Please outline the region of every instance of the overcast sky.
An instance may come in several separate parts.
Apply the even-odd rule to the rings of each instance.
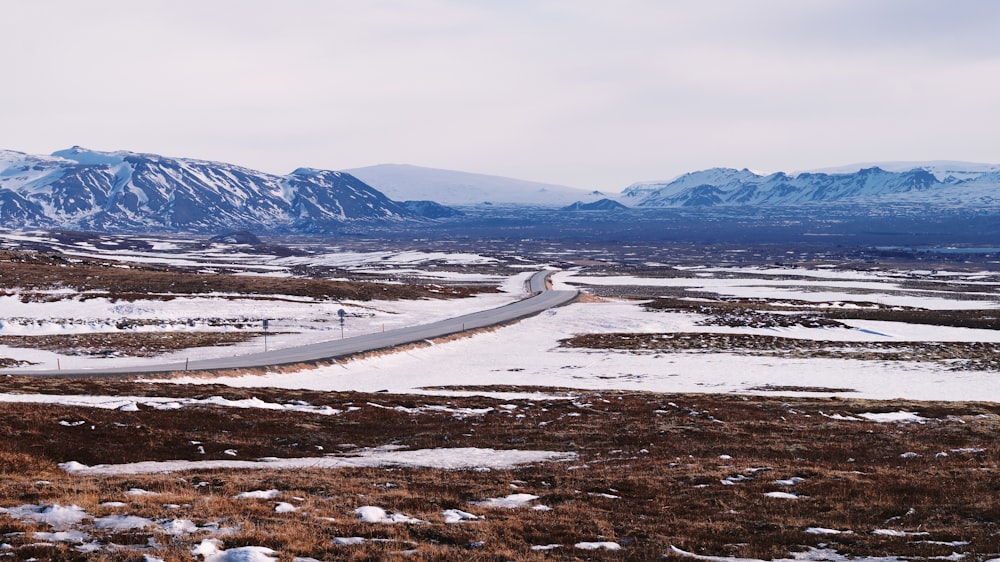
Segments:
[[[718,166],[791,171],[868,161],[948,159],[1000,163],[1000,2],[985,0],[690,0],[523,1],[519,0],[196,0],[42,0],[3,3],[0,148],[39,154],[79,145],[98,150],[128,150],[224,161],[282,174],[300,166],[341,169],[391,162],[486,173],[616,192],[634,181],[668,179],[687,171]]]

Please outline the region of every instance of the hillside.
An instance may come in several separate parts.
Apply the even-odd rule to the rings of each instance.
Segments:
[[[780,172],[764,175],[746,169],[716,168],[688,173],[668,182],[648,182],[632,184],[622,192],[622,199],[628,204],[644,208],[752,205],[769,206],[840,202],[876,202],[883,201],[920,203],[929,205],[978,207],[995,203],[994,193],[1000,185],[1000,173],[997,166],[944,162],[921,164],[912,162],[913,168],[898,162],[889,170],[876,166],[858,169],[848,166],[833,172],[806,172],[791,174]]]
[[[348,173],[302,168],[282,177],[224,163],[127,152],[99,152],[76,147],[46,156],[34,156],[10,151],[0,152],[0,225],[6,228],[66,228],[102,231],[135,231],[158,230],[194,232],[239,229],[282,232],[333,232],[347,224],[410,220],[419,216]]]

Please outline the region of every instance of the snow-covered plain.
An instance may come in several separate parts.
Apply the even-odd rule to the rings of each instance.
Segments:
[[[938,363],[897,361],[890,362],[847,359],[760,357],[720,352],[637,353],[564,348],[558,341],[578,334],[622,332],[653,333],[676,332],[717,332],[758,334],[813,340],[856,342],[908,342],[951,341],[1000,342],[1000,331],[856,320],[844,321],[852,328],[738,328],[698,325],[701,315],[647,311],[633,301],[575,303],[491,332],[443,344],[291,373],[212,378],[212,382],[245,387],[261,386],[373,392],[380,390],[403,393],[443,393],[427,387],[498,385],[548,386],[584,389],[618,389],[671,392],[813,395],[809,393],[784,391],[779,393],[754,390],[764,387],[812,387],[853,389],[842,396],[881,399],[904,398],[923,400],[1000,400],[1000,387],[990,371],[953,371]],[[181,383],[204,383],[205,379],[181,378],[171,380]],[[561,283],[570,275],[556,274]]]
[[[235,295],[194,296],[167,300],[150,299],[127,302],[115,302],[105,297],[54,299],[48,302],[24,302],[17,296],[0,296],[0,335],[63,335],[130,331],[151,332],[202,332],[261,331],[263,319],[268,319],[267,348],[271,350],[337,339],[430,322],[471,312],[499,307],[524,297],[524,283],[532,272],[526,272],[509,278],[498,277],[495,284],[502,290],[498,293],[485,293],[461,299],[377,301],[323,301],[274,295],[274,299],[258,299]],[[0,356],[34,363],[27,370],[62,368],[107,368],[140,364],[150,360],[142,357],[119,357],[61,356],[49,351],[0,346]],[[257,337],[249,341],[228,346],[197,348],[161,355],[156,359],[172,362],[247,354],[264,350],[264,337]],[[342,334],[338,312],[342,308],[346,316]]]
[[[173,378],[175,383],[220,383],[243,387],[262,386],[324,390],[388,391],[406,393],[444,393],[428,387],[507,385],[676,392],[775,393],[761,388],[802,387],[850,389],[846,397],[1000,401],[1000,389],[990,371],[963,370],[954,363],[748,356],[723,351],[638,353],[560,347],[560,340],[582,334],[624,332],[650,333],[695,332],[754,334],[811,340],[866,343],[939,342],[1000,342],[999,331],[845,319],[846,328],[753,328],[701,325],[699,314],[646,311],[637,301],[586,301],[548,311],[513,325],[445,343],[292,372],[209,378]],[[337,310],[346,310],[345,337],[421,323],[506,304],[524,296],[524,283],[532,269],[508,278],[485,269],[498,258],[467,253],[330,250],[283,258],[240,253],[240,247],[198,245],[182,240],[170,242],[149,238],[151,250],[115,252],[115,256],[150,263],[178,260],[209,271],[226,264],[248,272],[289,275],[292,267],[310,265],[409,277],[444,277],[492,283],[503,291],[464,299],[366,302],[320,302],[291,298],[252,300],[227,294],[115,303],[99,295],[23,304],[16,293],[0,297],[0,335],[72,334],[128,330],[159,331],[259,330],[264,317],[270,320],[269,350],[342,337]],[[667,277],[591,275],[584,270],[563,271],[554,276],[554,288],[643,286],[654,295],[658,289],[733,297],[766,299],[793,312],[804,303],[833,308],[872,307],[915,307],[934,310],[1000,309],[1000,282],[989,272],[810,269],[770,267],[663,267]],[[62,356],[52,352],[0,346],[2,356],[36,363],[30,369],[119,367],[149,362],[150,358]],[[231,346],[188,349],[152,358],[158,362],[192,360],[262,351],[265,342],[260,337]],[[87,243],[69,245],[63,252],[105,258],[114,240],[103,240],[101,249]],[[11,245],[38,239],[42,235],[2,234],[0,242]]]
[[[883,306],[914,307],[938,310],[1000,308],[1000,295],[996,291],[996,285],[985,285],[982,292],[964,292],[963,297],[979,297],[958,299],[953,291],[904,289],[900,283],[907,279],[891,275],[877,275],[867,272],[857,272],[748,268],[738,269],[714,268],[700,270],[696,277],[670,278],[651,278],[628,276],[586,276],[569,273],[560,279],[564,283],[586,286],[637,286],[675,288],[718,294],[722,296],[780,301],[805,301],[811,303],[829,303],[830,307],[849,303],[875,303]],[[787,279],[791,276],[800,277],[805,279]]]

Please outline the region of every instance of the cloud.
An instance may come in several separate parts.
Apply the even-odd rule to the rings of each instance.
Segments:
[[[636,180],[668,177],[698,167],[729,165],[773,169],[803,169],[860,160],[933,158],[992,159],[989,131],[1000,124],[993,108],[1000,83],[1000,44],[993,38],[1000,5],[990,1],[857,0],[665,1],[424,1],[174,1],[128,2],[106,0],[85,3],[58,1],[14,4],[6,10],[16,24],[0,37],[6,79],[0,95],[5,127],[0,132],[0,147],[45,153],[77,143],[99,149],[126,149],[228,161],[281,173],[302,165],[342,169],[387,161],[492,173],[612,190]]]

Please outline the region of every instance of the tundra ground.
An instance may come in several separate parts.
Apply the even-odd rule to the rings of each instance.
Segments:
[[[441,397],[156,385],[133,382],[5,378],[1,382],[4,392],[132,397],[137,408],[108,409],[16,403],[0,404],[0,505],[11,512],[0,517],[4,553],[14,559],[89,560],[184,559],[207,538],[219,538],[226,550],[250,545],[273,549],[281,559],[378,559],[405,552],[420,560],[553,559],[651,560],[676,555],[670,547],[697,554],[770,559],[822,547],[850,556],[947,557],[982,561],[1000,553],[1000,457],[996,444],[1000,407],[990,403],[944,403],[574,391],[547,388],[550,400]],[[86,476],[64,472],[58,464],[73,461],[89,465],[157,460],[187,460],[344,455],[388,445],[412,450],[462,448],[549,450],[576,454],[572,460],[501,470],[453,470],[386,467],[321,470],[193,470],[163,474]],[[204,402],[166,410],[143,404],[141,397],[256,399],[265,403],[328,406],[332,414],[263,409],[236,409]],[[75,505],[87,517],[65,528],[13,514]],[[395,524],[361,521],[356,509],[371,505],[409,518]],[[527,493],[516,507],[492,507],[479,501]],[[471,518],[448,524],[442,514],[453,509]],[[618,545],[621,550],[583,550],[589,543]],[[236,498],[243,492],[258,492],[259,499]],[[182,533],[176,521],[190,522]]]

